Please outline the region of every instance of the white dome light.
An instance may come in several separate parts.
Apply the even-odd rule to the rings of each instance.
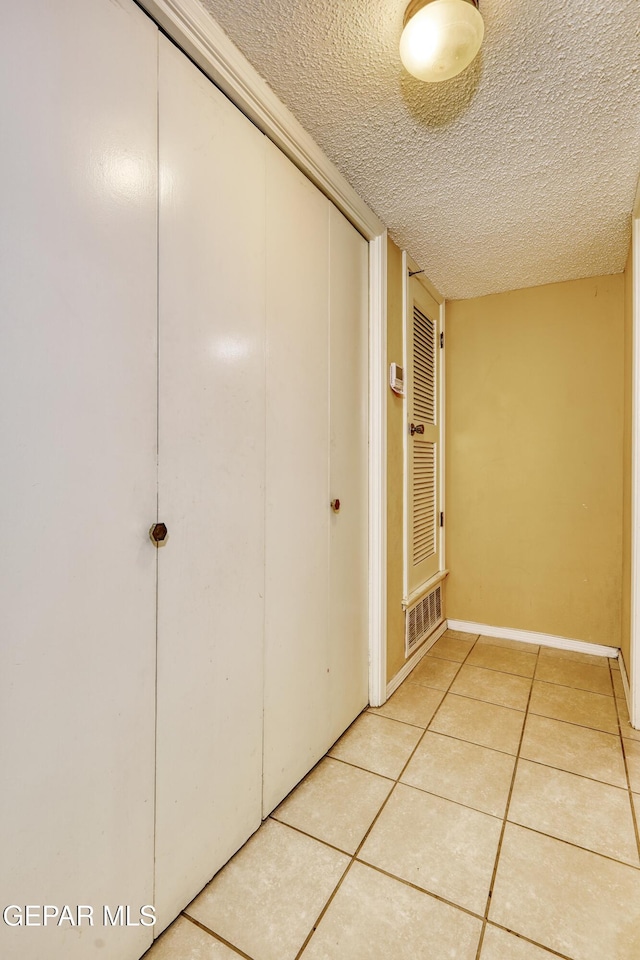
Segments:
[[[427,82],[439,82],[457,75],[469,65],[478,53],[484,36],[484,23],[478,8],[478,0],[415,0],[409,6],[405,14],[405,24],[400,43],[400,56],[405,67],[414,77]]]

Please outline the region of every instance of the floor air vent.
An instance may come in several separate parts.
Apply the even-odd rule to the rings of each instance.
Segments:
[[[414,606],[406,611],[405,642],[405,656],[409,656],[442,620],[441,588],[439,584],[432,592],[427,595]]]

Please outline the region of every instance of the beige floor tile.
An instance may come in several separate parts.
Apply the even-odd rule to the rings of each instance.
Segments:
[[[430,649],[426,656],[439,658],[452,661],[461,662],[465,660],[475,641],[471,640],[461,639],[445,633]]]
[[[526,677],[533,678],[538,654],[494,646],[487,643],[483,644],[477,643],[466,661],[468,664]]]
[[[617,698],[616,703],[619,719],[621,732],[623,737],[629,739],[640,740],[640,730],[633,728],[630,723],[630,718],[627,703],[625,698]]]
[[[524,758],[617,786],[625,787],[627,782],[621,743],[618,736],[545,717],[528,714],[520,755]]]
[[[347,867],[350,858],[273,820],[267,820],[259,830],[189,906],[185,912],[256,960],[293,960]]]
[[[574,689],[555,684],[534,680],[529,710],[532,713],[613,733],[618,733],[618,724],[614,698],[581,690]]]
[[[398,777],[423,733],[419,728],[367,712],[358,718],[332,748],[328,755],[363,768],[377,774],[394,779]]]
[[[546,681],[605,695],[613,696],[613,692],[609,667],[605,659],[602,665],[597,665],[565,659],[554,659],[539,660],[535,675],[536,680]]]
[[[574,960],[636,960],[640,955],[640,870],[611,860],[513,824],[507,824],[501,850],[489,915],[491,920]]]
[[[526,710],[532,681],[528,678],[486,669],[465,663],[461,668],[451,688],[451,692],[464,696],[520,710]]]
[[[273,818],[308,833],[353,855],[393,786],[392,781],[331,758],[324,758],[317,766],[272,814]]]
[[[515,758],[475,744],[434,733],[428,732],[419,745],[401,779],[404,783],[495,816],[503,818],[512,780]]]
[[[427,727],[443,697],[443,691],[433,689],[420,684],[405,681],[387,701],[381,708],[370,708],[369,712],[375,715],[383,716],[423,728]]]
[[[399,783],[368,836],[359,855],[360,859],[474,912],[482,913],[486,905],[502,824],[501,820]]]
[[[448,660],[425,656],[409,676],[410,682],[419,683],[440,690],[446,691],[451,684],[460,668],[460,663]]]
[[[506,638],[497,638],[481,635],[478,639],[478,645],[486,644],[501,647],[508,649],[519,650],[523,652],[533,653],[537,654],[539,650],[539,645]]]
[[[624,739],[623,744],[627,765],[631,790],[635,792],[640,792],[640,742],[634,740]]]
[[[349,872],[303,953],[301,960],[426,960],[475,960],[481,928],[480,921],[407,885],[356,862]]]
[[[452,630],[447,629],[444,634],[445,638],[446,637],[463,640],[473,643],[478,639],[478,635],[469,633],[464,631],[460,631]]]
[[[525,715],[521,712],[504,707],[450,694],[446,696],[430,726],[430,730],[511,754],[517,753]]]
[[[553,960],[553,955],[547,951],[505,931],[488,924],[484,936],[480,960]]]
[[[520,759],[518,765],[508,816],[510,821],[635,866],[640,865],[628,790]]]
[[[540,646],[540,659],[566,659],[587,664],[601,665],[606,662],[606,658],[600,656],[552,647]]]
[[[164,932],[144,956],[143,960],[238,960],[238,954],[191,922],[183,917],[179,918]]]
[[[625,699],[625,693],[620,671],[618,670],[611,670],[614,691],[614,695],[618,698]]]
[[[634,793],[632,795],[635,811],[636,821],[640,830],[640,794]]]

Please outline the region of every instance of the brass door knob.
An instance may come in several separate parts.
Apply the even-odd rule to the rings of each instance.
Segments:
[[[340,511],[340,501],[339,499],[335,499],[331,501],[331,506],[334,512],[337,513]]]
[[[424,425],[414,425],[412,422],[410,425],[410,435],[414,437],[414,434],[423,435],[424,433]]]
[[[168,531],[166,525],[161,522],[153,524],[149,532],[150,537],[153,543],[158,547],[164,544],[168,537]]]

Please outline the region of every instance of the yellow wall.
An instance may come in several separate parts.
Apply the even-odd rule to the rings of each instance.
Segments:
[[[446,361],[446,483],[447,617],[619,646],[621,628],[622,562],[624,279],[621,275],[566,282],[447,304]]]
[[[622,609],[621,648],[624,661],[628,673],[630,668],[630,601],[631,579],[631,463],[632,431],[632,254],[631,247],[624,274],[624,423],[623,446],[623,525],[622,542],[623,546],[622,565]]]
[[[402,607],[403,583],[403,434],[404,428],[403,401],[387,389],[387,654],[387,680],[390,681],[405,663],[404,648],[404,615]],[[403,293],[402,252],[389,238],[387,248],[387,363],[395,362],[402,365],[403,359]]]

